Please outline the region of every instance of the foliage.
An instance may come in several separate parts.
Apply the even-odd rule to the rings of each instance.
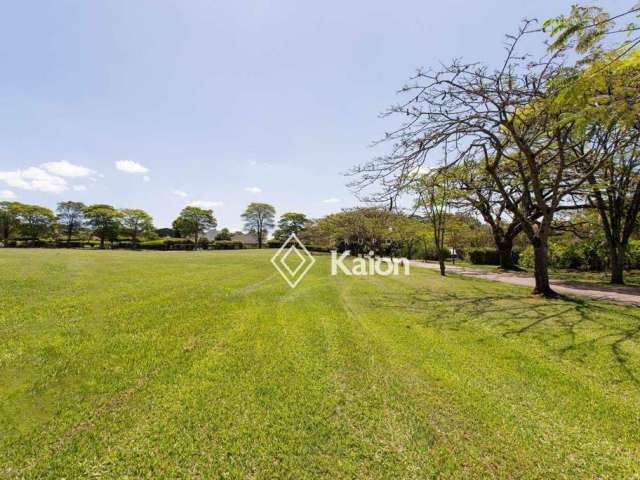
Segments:
[[[137,242],[140,236],[148,236],[154,230],[152,217],[146,212],[140,209],[123,209],[121,212],[121,217],[122,229],[124,233],[130,235],[134,243]]]
[[[100,239],[100,247],[104,248],[106,239],[116,239],[120,226],[120,220],[121,216],[120,212],[110,205],[102,204],[88,206],[84,211],[84,215],[87,224],[91,229],[94,235]]]
[[[181,212],[179,216],[173,223],[173,228],[179,232],[182,237],[193,237],[196,245],[198,246],[199,236],[209,230],[217,226],[217,221],[211,209],[204,209],[193,206],[186,206]]]
[[[55,223],[55,214],[48,208],[36,205],[19,204],[14,207],[17,219],[19,223],[21,235],[29,239],[36,240],[43,236],[50,235],[53,231],[53,227]]]
[[[68,243],[70,243],[73,236],[78,234],[83,227],[84,221],[84,211],[86,207],[82,202],[68,201],[58,203],[56,211],[57,215],[57,220],[59,228],[65,236]]]
[[[217,250],[240,250],[244,248],[244,244],[240,241],[222,240],[217,240],[211,244],[210,243],[210,248]]]
[[[468,258],[471,263],[479,265],[494,265],[498,266],[501,265],[501,256],[499,250],[488,248],[477,248],[468,250]],[[512,263],[516,266],[519,262],[519,253],[516,251],[512,251]]]
[[[255,233],[258,240],[258,248],[261,248],[268,234],[268,231],[274,227],[275,215],[275,209],[272,205],[265,203],[251,203],[241,215],[243,219],[246,232]]]
[[[228,228],[224,228],[216,234],[215,239],[217,241],[231,241],[233,236],[231,232],[230,232]]]
[[[283,214],[282,214],[278,222],[277,230],[274,233],[274,238],[278,240],[285,241],[291,234],[295,234],[298,236],[304,231],[308,220],[305,214],[292,212],[288,212]]]

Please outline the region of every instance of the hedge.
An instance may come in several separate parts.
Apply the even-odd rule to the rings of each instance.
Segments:
[[[138,246],[140,249],[149,250],[194,250],[194,243],[192,240],[177,238],[164,238],[145,242],[141,242]]]
[[[497,249],[483,248],[478,248],[469,250],[468,255],[469,259],[472,264],[481,265],[500,265],[500,253]],[[518,264],[519,258],[520,256],[518,251],[512,251],[512,258],[513,264]]]
[[[215,250],[236,250],[243,249],[243,244],[241,241],[221,240],[217,240],[211,243],[209,247]]]

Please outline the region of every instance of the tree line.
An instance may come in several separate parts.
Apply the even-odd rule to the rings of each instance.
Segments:
[[[21,241],[33,246],[43,239],[55,240],[55,245],[64,246],[71,246],[75,240],[95,240],[100,248],[104,249],[107,242],[127,241],[134,247],[141,242],[168,236],[193,239],[195,247],[201,244],[202,236],[219,225],[212,209],[206,209],[194,206],[185,206],[172,224],[172,229],[155,229],[152,216],[142,209],[119,209],[107,204],[86,205],[80,202],[66,201],[58,203],[55,212],[46,207],[15,202],[5,201],[0,203],[0,240],[3,246],[10,246],[12,241]],[[283,241],[292,233],[301,233],[308,221],[303,213],[285,212],[275,224],[276,211],[272,205],[265,203],[251,203],[242,214],[245,232],[255,235],[259,249],[265,246],[270,232],[278,225],[274,233],[274,239]],[[216,241],[231,241],[233,234],[226,228],[217,233]]]
[[[377,185],[377,191],[369,200],[395,205],[402,196],[411,195],[415,209],[431,221],[436,242],[441,242],[450,212],[472,209],[492,230],[496,248],[501,252],[508,269],[514,240],[522,233],[533,251],[535,293],[554,297],[549,281],[549,240],[560,228],[579,228],[579,212],[595,211],[608,248],[612,283],[623,283],[625,262],[631,238],[637,230],[640,201],[640,58],[638,28],[632,23],[618,24],[638,15],[639,8],[632,8],[613,17],[599,7],[574,6],[570,12],[541,24],[526,19],[515,34],[507,37],[505,59],[494,68],[481,62],[466,62],[458,59],[437,68],[420,70],[401,90],[402,100],[388,109],[386,116],[401,119],[397,128],[380,141],[391,145],[390,153],[354,168],[352,187],[362,193]],[[546,52],[536,57],[529,49],[537,42]]]

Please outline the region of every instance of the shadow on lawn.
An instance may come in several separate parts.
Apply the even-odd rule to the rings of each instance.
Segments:
[[[627,379],[640,389],[640,309],[600,304],[592,301],[565,297],[552,301],[545,300],[530,296],[508,293],[501,296],[470,285],[464,294],[448,292],[444,293],[414,291],[409,295],[386,292],[375,301],[376,307],[402,309],[418,315],[421,325],[452,330],[468,329],[480,323],[505,338],[520,336],[530,336],[543,343],[562,357],[570,356],[579,362],[586,363],[589,355],[597,355],[605,352],[610,355]]]

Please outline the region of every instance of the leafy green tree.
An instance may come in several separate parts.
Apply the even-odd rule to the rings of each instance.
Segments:
[[[36,205],[31,205],[19,204],[17,207],[17,217],[20,223],[20,231],[23,236],[30,239],[35,242],[41,237],[51,233],[56,219],[55,214],[48,208]]]
[[[119,211],[112,206],[104,204],[97,204],[89,206],[85,209],[84,213],[87,224],[91,229],[94,236],[98,237],[100,241],[100,248],[105,249],[105,240],[116,236],[120,225],[120,219],[121,215]]]
[[[173,237],[174,237],[178,236],[178,232],[171,228],[160,228],[155,230],[156,235],[160,238]]]
[[[181,212],[178,218],[173,223],[173,228],[178,231],[184,237],[193,235],[196,249],[199,243],[199,236],[205,232],[217,226],[217,221],[215,218],[211,209],[204,209],[193,206],[186,206]]]
[[[140,235],[149,235],[154,229],[152,217],[146,212],[140,209],[123,209],[121,212],[121,222],[124,232],[129,235],[134,243],[138,241]]]
[[[0,233],[5,248],[12,233],[18,230],[20,223],[17,213],[17,208],[21,205],[17,202],[9,202],[5,201],[0,203]]]
[[[241,215],[244,221],[245,229],[256,234],[258,242],[258,248],[261,248],[267,235],[269,230],[273,228],[275,224],[275,209],[272,205],[264,203],[251,203],[242,215]]]
[[[84,223],[84,211],[86,207],[83,203],[79,202],[67,201],[58,203],[56,211],[57,213],[57,222],[61,232],[65,235],[68,244],[69,244],[73,236],[79,233]]]
[[[228,228],[224,228],[219,232],[218,232],[215,238],[215,240],[220,241],[228,241],[232,240],[232,234],[229,230]]]
[[[308,219],[304,213],[288,212],[283,214],[282,214],[278,222],[278,229],[274,234],[274,238],[285,241],[291,234],[295,234],[298,236],[305,230]]]
[[[454,195],[452,191],[450,175],[445,166],[440,169],[433,169],[428,173],[417,178],[413,186],[414,191],[417,195],[417,206],[424,211],[428,220],[432,227],[432,234],[438,257],[441,276],[445,276],[445,257],[444,252],[447,230],[450,222],[448,220],[450,216],[451,199]]]

